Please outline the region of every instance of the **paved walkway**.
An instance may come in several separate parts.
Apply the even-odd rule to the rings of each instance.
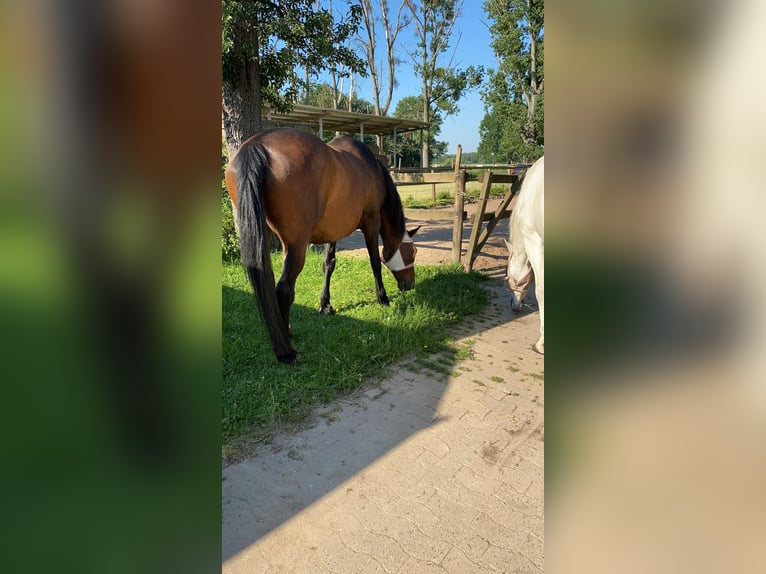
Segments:
[[[389,378],[319,412],[312,427],[278,439],[251,458],[223,470],[223,573],[451,573],[542,572],[544,563],[543,488],[544,401],[543,358],[530,349],[538,335],[539,314],[512,314],[508,292],[499,279],[492,279],[493,300],[483,316],[464,326],[459,334],[475,355],[448,367],[453,375],[437,375],[397,368]]]

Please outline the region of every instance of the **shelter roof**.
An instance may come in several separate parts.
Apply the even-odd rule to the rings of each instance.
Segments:
[[[409,132],[428,128],[427,122],[384,116],[378,116],[328,108],[317,107],[299,104],[295,104],[292,111],[286,114],[280,114],[264,105],[262,115],[264,124],[278,126],[307,126],[318,132],[322,130],[347,132],[353,134],[361,133],[378,135]]]

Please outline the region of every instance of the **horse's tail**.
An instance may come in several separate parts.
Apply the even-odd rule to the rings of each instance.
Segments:
[[[264,147],[257,142],[241,147],[234,161],[236,171],[238,214],[241,259],[254,291],[261,316],[266,326],[274,352],[281,362],[290,363],[294,362],[296,354],[290,345],[288,327],[284,322],[278,302],[270,253],[270,236],[271,232],[266,223],[265,187],[267,175],[270,169],[270,161],[268,153]]]

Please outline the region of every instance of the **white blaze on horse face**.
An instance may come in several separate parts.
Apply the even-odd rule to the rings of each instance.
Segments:
[[[526,292],[518,291],[511,289],[512,298],[511,307],[512,311],[517,312],[517,313],[522,311]]]
[[[401,253],[401,250],[398,246],[397,249],[393,256],[388,260],[383,262],[388,269],[393,272],[398,272],[410,268],[414,266],[414,261],[409,264],[405,264]],[[405,230],[401,243],[413,243],[412,239]]]
[[[397,248],[397,250],[393,256],[388,260],[383,263],[390,271],[395,272],[405,269],[405,265],[401,253],[400,249]]]

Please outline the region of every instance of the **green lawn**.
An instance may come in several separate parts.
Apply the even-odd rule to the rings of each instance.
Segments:
[[[483,276],[477,273],[466,274],[459,266],[417,267],[416,289],[403,293],[399,292],[390,273],[384,269],[384,281],[392,304],[388,307],[377,304],[369,260],[339,254],[331,285],[332,303],[338,313],[329,317],[318,314],[318,301],[322,283],[321,255],[309,250],[306,265],[297,282],[296,297],[291,313],[294,346],[298,352],[298,365],[282,366],[275,359],[257,311],[251,288],[240,265],[223,265],[223,306],[222,429],[224,442],[245,432],[262,439],[269,436],[276,424],[297,422],[307,415],[313,405],[327,402],[362,385],[366,380],[384,373],[387,366],[400,359],[425,360],[435,353],[443,363],[453,362],[462,350],[450,343],[448,327],[462,321],[466,315],[480,311],[489,299],[481,284]],[[281,268],[281,256],[273,254],[276,276]]]

